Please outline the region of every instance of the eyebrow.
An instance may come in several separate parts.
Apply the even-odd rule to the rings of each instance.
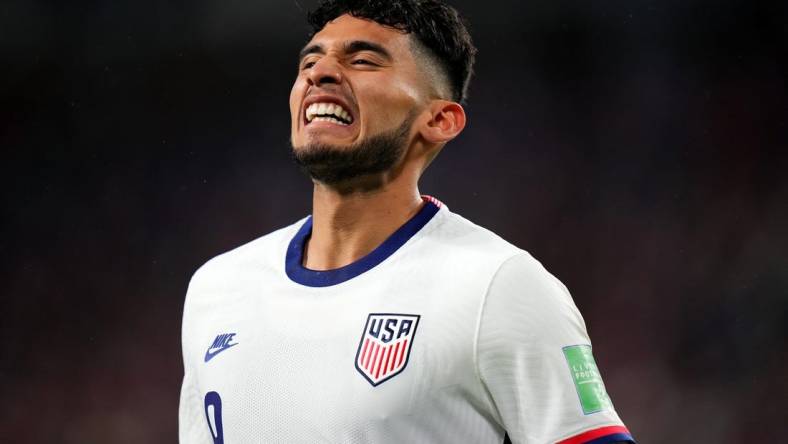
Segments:
[[[343,51],[347,54],[352,54],[363,51],[371,51],[390,61],[393,59],[389,51],[379,44],[368,41],[360,40],[354,40],[344,44]],[[320,44],[315,44],[311,45],[308,45],[299,52],[299,62],[307,56],[311,54],[325,54],[326,52],[324,47]]]
[[[344,50],[346,54],[351,54],[363,51],[370,51],[376,53],[382,57],[390,61],[392,57],[388,50],[387,50],[381,45],[372,42],[359,40],[349,42],[345,45]]]
[[[314,44],[304,47],[299,53],[299,62],[303,60],[307,56],[311,54],[325,54],[324,48],[319,44]]]

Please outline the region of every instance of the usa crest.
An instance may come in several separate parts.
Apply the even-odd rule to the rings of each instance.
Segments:
[[[420,315],[385,313],[371,313],[368,317],[363,331],[356,355],[355,366],[358,371],[372,386],[376,386],[401,373],[406,367],[420,317]]]

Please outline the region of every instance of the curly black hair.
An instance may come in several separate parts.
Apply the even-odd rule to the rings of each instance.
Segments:
[[[437,63],[439,68],[448,80],[451,88],[452,100],[462,103],[466,100],[468,87],[473,70],[476,51],[463,19],[455,9],[439,0],[323,0],[316,9],[308,13],[308,21],[312,28],[312,36],[321,30],[330,21],[345,14],[374,21],[382,25],[391,27],[410,34],[423,46]]]

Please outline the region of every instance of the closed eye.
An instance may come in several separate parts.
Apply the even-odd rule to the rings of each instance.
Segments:
[[[362,65],[377,66],[377,64],[365,59],[356,59],[351,62],[351,64],[356,65]]]

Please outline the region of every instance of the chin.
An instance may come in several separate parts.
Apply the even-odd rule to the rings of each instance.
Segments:
[[[301,139],[300,145],[321,145],[334,146],[339,148],[344,147],[348,147],[358,143],[358,136],[354,134],[328,134],[318,131],[308,131]]]
[[[292,149],[299,151],[306,151],[306,152],[319,150],[322,151],[327,151],[346,152],[358,148],[359,144],[349,140],[339,140],[332,138],[324,138],[309,138],[304,142],[298,145],[294,145]]]

